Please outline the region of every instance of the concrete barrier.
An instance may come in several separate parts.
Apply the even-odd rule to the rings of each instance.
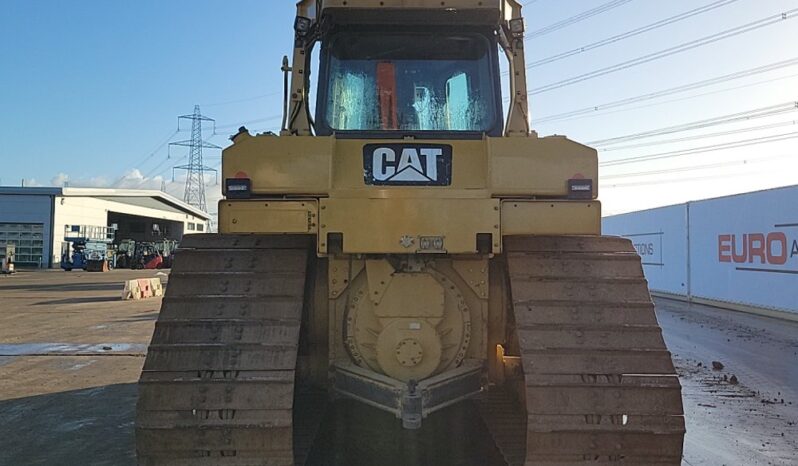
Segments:
[[[124,288],[122,296],[122,300],[136,300],[163,296],[163,287],[159,277],[154,278],[149,278],[128,280],[124,282]]]

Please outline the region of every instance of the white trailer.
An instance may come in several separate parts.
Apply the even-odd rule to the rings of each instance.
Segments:
[[[644,270],[652,291],[697,302],[798,320],[798,185],[707,200],[603,218],[603,233],[627,237],[632,240],[643,258]]]

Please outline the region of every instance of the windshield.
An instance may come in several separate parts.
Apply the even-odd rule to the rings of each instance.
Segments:
[[[342,33],[335,36],[327,50],[327,78],[322,84],[320,116],[328,128],[339,131],[454,131],[487,132],[496,126],[496,92],[492,75],[491,45],[487,38],[479,34],[465,35],[358,33]]]

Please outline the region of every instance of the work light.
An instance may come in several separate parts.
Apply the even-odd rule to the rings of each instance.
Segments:
[[[294,28],[297,35],[301,37],[305,37],[309,34],[312,23],[311,19],[306,17],[298,16],[295,21]]]
[[[513,35],[517,36],[523,34],[525,30],[525,26],[523,18],[516,18],[509,21],[510,30]]]

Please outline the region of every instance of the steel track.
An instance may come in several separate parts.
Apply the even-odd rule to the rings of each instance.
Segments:
[[[185,238],[176,256],[161,311],[140,379],[136,421],[136,443],[139,465],[230,465],[291,466],[303,463],[314,431],[306,422],[299,422],[300,432],[295,432],[295,375],[309,251],[307,237],[279,236],[189,235]]]
[[[487,425],[509,465],[621,464],[625,465],[680,464],[685,430],[680,385],[659,328],[639,259],[629,241],[618,238],[600,237],[518,237],[505,239],[506,262],[517,341],[523,373],[514,390],[513,382],[482,400],[481,410]]]

